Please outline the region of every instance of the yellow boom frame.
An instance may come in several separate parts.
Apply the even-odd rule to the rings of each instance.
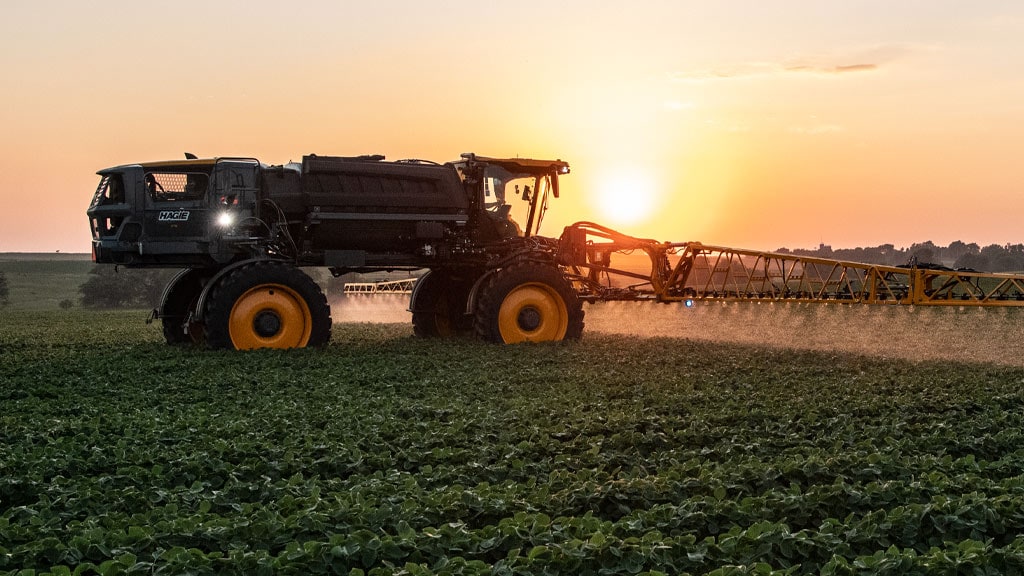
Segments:
[[[572,270],[582,298],[592,301],[613,300],[653,300],[665,302],[697,300],[746,301],[829,302],[949,306],[1024,306],[1024,275],[1000,274],[948,269],[934,265],[884,266],[820,258],[707,245],[696,242],[666,243],[631,237],[592,223],[580,222],[568,228],[562,237],[563,254],[573,255],[564,263]],[[611,267],[612,254],[643,251],[650,259],[650,272]],[[632,278],[639,282],[625,285],[613,279]]]

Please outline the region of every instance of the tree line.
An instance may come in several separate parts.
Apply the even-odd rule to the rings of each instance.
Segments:
[[[885,244],[873,247],[862,247],[847,249],[835,249],[822,243],[817,249],[794,249],[780,248],[777,252],[805,256],[809,256],[872,264],[896,266],[915,263],[919,265],[930,264],[949,268],[969,270],[981,272],[1015,272],[1024,271],[1024,244],[989,245],[982,247],[975,243],[967,243],[957,240],[946,246],[939,246],[930,241],[912,244],[909,248],[897,248],[892,244]]]

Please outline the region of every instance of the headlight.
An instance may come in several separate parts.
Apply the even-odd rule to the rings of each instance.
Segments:
[[[235,215],[229,212],[223,212],[218,215],[217,219],[217,223],[220,227],[225,228],[229,228],[233,225],[235,221]]]

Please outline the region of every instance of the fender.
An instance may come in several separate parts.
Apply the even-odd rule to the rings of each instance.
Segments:
[[[410,298],[409,305],[407,309],[410,312],[415,312],[417,309],[417,303],[421,288],[425,284],[424,279],[434,272],[432,268],[420,277],[418,281],[414,285]]]
[[[476,303],[477,295],[484,283],[490,276],[497,272],[500,268],[489,270],[476,279],[468,294],[465,311],[465,314],[470,315],[474,313]],[[407,310],[410,312],[414,312],[418,310],[417,306],[421,288],[428,283],[422,281],[434,271],[430,270],[417,281],[410,296],[410,303]]]
[[[165,286],[160,296],[158,307],[153,312],[151,320],[159,319],[164,317],[164,307],[171,290],[181,279],[196,269],[191,267],[182,270],[175,274]]]
[[[474,313],[476,308],[476,303],[479,292],[487,279],[503,268],[504,267],[489,270],[482,275],[475,281],[468,294],[465,313],[470,315]]]
[[[507,267],[513,262],[509,262],[499,267],[494,268],[487,271],[477,279],[471,288],[468,295],[467,300],[465,314],[471,314],[475,313],[478,295],[486,281],[493,275]],[[547,261],[538,261],[541,263],[550,265],[562,272],[563,276],[565,276],[564,268]]]
[[[220,269],[206,284],[201,291],[196,307],[196,315],[199,319],[203,319],[205,315],[205,306],[208,295],[212,288],[226,275],[233,270],[248,264],[261,261],[274,260],[269,258],[253,258],[234,262]]]

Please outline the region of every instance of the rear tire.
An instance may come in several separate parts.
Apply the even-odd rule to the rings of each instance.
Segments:
[[[478,335],[487,341],[510,344],[514,343],[571,340],[579,339],[582,335],[584,313],[581,302],[572,286],[559,269],[553,266],[533,263],[520,263],[500,270],[492,276],[482,290],[476,310],[475,327]]]
[[[423,338],[440,337],[445,338],[473,334],[473,321],[471,316],[465,314],[468,293],[472,283],[454,277],[448,271],[432,270],[417,281],[416,298],[412,303],[412,322],[415,335]]]
[[[275,348],[283,349],[325,345],[330,340],[331,324],[330,308],[320,287],[306,274],[291,265],[274,261],[262,261],[242,266],[230,272],[212,288],[206,314],[206,334],[208,346],[215,348],[238,349]]]

